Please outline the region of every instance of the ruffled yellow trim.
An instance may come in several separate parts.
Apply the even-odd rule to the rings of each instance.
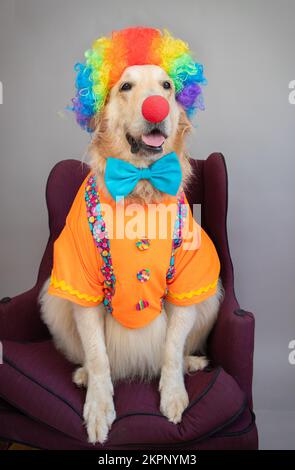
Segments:
[[[217,278],[213,283],[210,284],[206,287],[199,288],[198,290],[194,290],[189,292],[178,294],[173,293],[169,291],[167,296],[171,296],[173,298],[179,299],[181,300],[185,298],[189,298],[189,299],[195,296],[197,296],[207,292],[211,289],[215,288],[217,284],[218,280]]]
[[[103,300],[103,296],[99,296],[95,297],[87,294],[81,293],[76,289],[69,285],[63,280],[58,280],[54,277],[56,276],[51,275],[50,286],[61,289],[63,291],[69,292],[70,294],[75,296],[81,299],[91,302],[96,302],[101,301]]]

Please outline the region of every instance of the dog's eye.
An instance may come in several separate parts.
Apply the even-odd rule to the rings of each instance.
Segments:
[[[131,90],[132,86],[133,85],[129,82],[126,82],[122,84],[120,88],[120,91],[127,91]]]
[[[163,88],[166,89],[170,89],[171,87],[171,83],[168,81],[164,81],[163,84]]]

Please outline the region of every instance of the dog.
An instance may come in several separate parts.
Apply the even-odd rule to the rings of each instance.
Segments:
[[[143,380],[159,377],[160,409],[171,423],[179,423],[189,402],[184,382],[184,373],[202,370],[209,364],[205,355],[192,355],[197,351],[205,351],[206,340],[216,320],[223,293],[221,281],[218,275],[217,285],[202,302],[197,299],[188,305],[177,305],[164,297],[161,310],[148,324],[138,328],[128,328],[107,311],[105,303],[100,302],[92,306],[82,305],[63,296],[50,293],[50,278],[46,281],[39,295],[42,317],[53,337],[56,347],[73,363],[78,365],[73,375],[74,384],[88,388],[83,413],[90,443],[105,442],[116,415],[113,399],[113,385],[116,381],[139,378]],[[106,184],[106,169],[109,155],[141,169],[147,169],[173,151],[177,156],[182,174],[181,187],[185,188],[191,176],[191,170],[184,141],[193,128],[184,107],[176,98],[177,94],[174,82],[163,66],[151,63],[139,63],[134,58],[135,63],[124,67],[123,72],[112,85],[99,112],[93,112],[84,126],[91,127],[92,135],[89,149],[91,173],[96,177],[97,187],[110,197],[110,193]],[[159,204],[168,196],[152,184],[150,180],[141,178],[124,200],[129,203],[146,204]],[[151,121],[144,117],[142,105],[151,95],[163,98],[169,110],[164,119]],[[145,28],[134,28],[128,31],[140,44]]]

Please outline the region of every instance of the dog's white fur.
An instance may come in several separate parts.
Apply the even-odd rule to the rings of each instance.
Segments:
[[[103,443],[116,416],[113,401],[113,382],[117,380],[138,378],[145,380],[160,376],[159,389],[161,397],[160,406],[162,413],[173,423],[180,422],[184,410],[188,404],[188,396],[185,388],[183,374],[203,369],[209,363],[205,356],[191,356],[195,351],[204,351],[206,339],[216,319],[222,294],[221,281],[218,285],[217,293],[201,303],[185,307],[180,307],[166,302],[160,315],[146,327],[137,329],[129,329],[121,325],[110,314],[106,315],[103,305],[87,308],[58,297],[47,294],[49,280],[47,280],[39,295],[43,320],[47,325],[53,337],[56,347],[72,362],[79,365],[73,376],[73,381],[79,386],[87,386],[87,392],[83,415],[86,423],[89,441]],[[111,91],[104,115],[97,117],[97,127],[91,147],[92,159],[92,168],[96,173],[102,186],[106,155],[115,155],[119,158],[123,158],[139,166],[146,166],[160,156],[132,155],[124,134],[126,127],[136,136],[143,134],[142,119],[138,105],[148,94],[161,94],[169,100],[170,108],[166,130],[168,135],[163,148],[163,154],[176,149],[181,162],[184,176],[184,182],[189,173],[182,141],[188,125],[181,109],[176,102],[174,89],[166,91],[161,86],[161,81],[170,79],[160,67],[152,66],[137,66],[126,69],[119,83],[115,85]],[[161,200],[161,195],[146,181],[140,181],[130,197],[140,200],[155,201]],[[119,95],[120,84],[125,80],[133,80],[135,91],[126,96]],[[132,116],[125,113],[127,108]]]

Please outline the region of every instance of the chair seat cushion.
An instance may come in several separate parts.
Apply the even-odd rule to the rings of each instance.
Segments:
[[[28,445],[35,448],[51,450],[89,450],[98,448],[85,441],[79,441],[32,419],[26,416],[4,402],[6,406],[0,409],[0,439],[9,442],[17,442]],[[105,450],[172,450],[176,449],[179,450],[257,450],[258,446],[257,437],[257,430],[255,424],[255,416],[247,407],[240,417],[227,427],[218,433],[207,439],[195,440],[191,441],[164,445],[136,444],[114,445],[105,447]]]
[[[247,406],[245,396],[234,379],[221,368],[214,368],[213,370],[199,372],[185,376],[185,381],[190,400],[188,408],[184,412],[182,422],[177,425],[171,423],[161,414],[159,407],[158,380],[148,383],[120,383],[115,386],[115,405],[117,417],[110,432],[105,447],[110,449],[130,444],[135,446],[143,444],[157,447],[201,440],[218,433],[241,415]],[[33,343],[21,343],[9,341],[3,341],[4,364],[0,366],[0,397],[27,416],[79,441],[86,442],[87,438],[82,416],[85,390],[77,388],[72,381],[72,376],[75,366],[67,361],[55,348],[51,340]]]

